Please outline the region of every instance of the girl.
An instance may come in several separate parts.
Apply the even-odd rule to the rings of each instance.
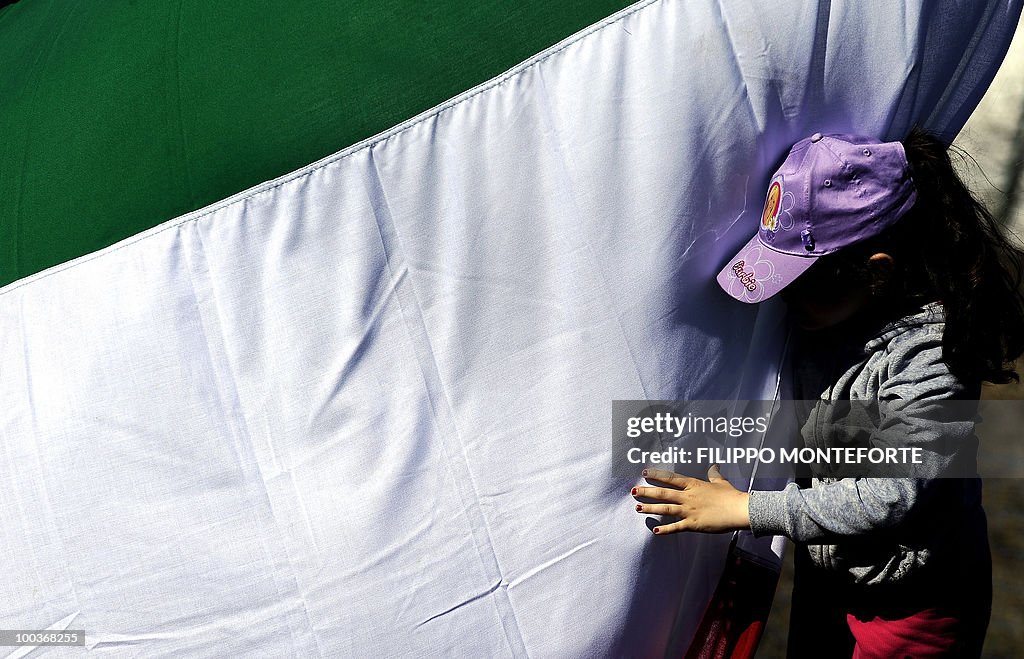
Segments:
[[[1001,383],[1019,379],[1011,364],[1024,350],[1024,302],[1020,290],[1023,253],[1002,236],[993,220],[955,173],[945,143],[916,128],[903,142],[882,143],[863,137],[816,134],[797,143],[771,181],[759,231],[717,277],[724,290],[742,302],[757,303],[780,292],[789,307],[796,347],[790,361],[795,399],[927,403],[957,399],[978,400],[982,381]],[[712,466],[708,482],[650,468],[643,473],[648,482],[665,485],[633,488],[638,513],[677,517],[679,521],[654,527],[654,533],[752,531],[755,535],[784,534],[796,543],[794,591],[788,655],[796,657],[979,657],[991,609],[991,562],[979,478],[824,478],[789,484],[783,491],[737,491]],[[910,444],[927,430],[927,421],[909,415],[899,418],[897,440]],[[943,423],[943,433],[973,441],[973,414]],[[809,423],[800,429],[807,445],[829,445],[828,432],[814,435]]]

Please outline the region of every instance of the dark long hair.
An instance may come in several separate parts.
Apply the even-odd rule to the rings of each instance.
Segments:
[[[912,209],[889,229],[843,256],[851,267],[857,262],[858,277],[871,278],[865,266],[866,256],[879,250],[893,255],[894,272],[875,292],[880,305],[893,313],[931,301],[940,301],[944,309],[943,359],[955,376],[967,383],[986,381],[997,383],[1020,381],[1012,362],[1024,352],[1024,298],[1020,289],[1024,272],[1024,252],[1006,237],[988,210],[974,196],[955,171],[948,144],[916,127],[902,142],[917,190],[917,199]]]

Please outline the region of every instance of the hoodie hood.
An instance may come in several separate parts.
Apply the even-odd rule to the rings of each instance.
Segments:
[[[920,306],[916,310],[893,321],[878,320],[869,317],[824,330],[814,331],[795,330],[795,349],[790,356],[790,367],[794,384],[794,396],[799,399],[817,399],[822,392],[828,391],[828,397],[834,396],[836,384],[851,378],[864,369],[873,370],[893,347],[893,342],[902,343],[901,335],[913,332],[912,342],[926,341],[940,344],[944,320],[943,308],[937,301]],[[867,396],[870,392],[866,389],[857,396]]]
[[[887,324],[879,331],[867,339],[864,348],[865,353],[868,354],[884,348],[892,339],[912,329],[934,324],[944,324],[945,320],[944,310],[940,302],[931,302],[922,306],[918,312],[891,322]]]

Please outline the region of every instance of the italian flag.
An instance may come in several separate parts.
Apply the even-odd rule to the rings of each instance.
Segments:
[[[825,0],[594,0],[495,2],[71,2],[21,0],[0,8],[0,421],[0,629],[83,630],[87,650],[117,655],[284,656],[690,656],[753,652],[758,622],[712,596],[732,548],[770,564],[780,544],[697,534],[655,538],[632,508],[632,480],[613,475],[612,400],[771,400],[783,394],[778,371],[785,340],[782,308],[734,304],[719,291],[713,277],[757,225],[768,174],[792,142],[814,132],[860,132],[897,140],[916,122],[951,138],[961,128],[1003,59],[1024,0],[897,0],[880,4]],[[729,580],[729,597],[756,598],[771,582]]]

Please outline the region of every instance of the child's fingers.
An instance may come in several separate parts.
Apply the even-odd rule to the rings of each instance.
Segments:
[[[657,526],[652,529],[653,534],[664,535],[691,530],[692,526],[692,523],[685,519],[666,525]]]
[[[649,468],[644,470],[642,474],[645,479],[649,481],[654,481],[669,484],[685,490],[694,479],[673,472],[657,469]]]
[[[653,515],[663,515],[675,517],[679,517],[683,514],[681,506],[670,504],[660,504],[638,503],[635,508],[638,513]]]
[[[631,493],[634,497],[641,498],[645,498],[676,503],[682,502],[682,491],[680,490],[657,487],[652,487],[638,486],[631,489]]]

